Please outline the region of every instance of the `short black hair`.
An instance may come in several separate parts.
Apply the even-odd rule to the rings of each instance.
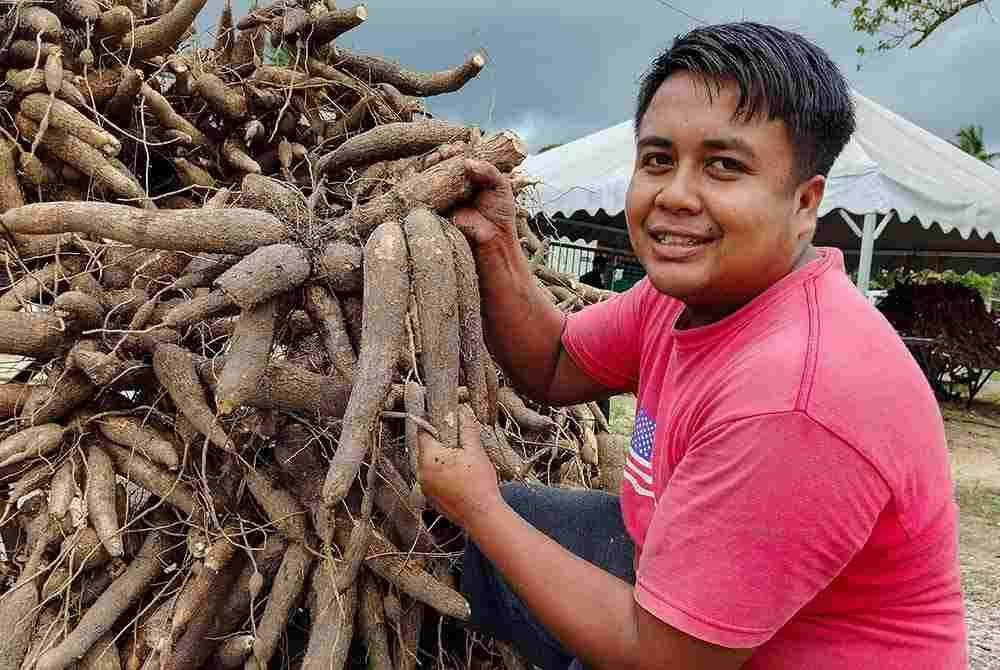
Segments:
[[[740,95],[735,116],[747,121],[760,117],[783,121],[788,129],[796,160],[796,175],[801,182],[818,174],[826,176],[855,129],[855,115],[849,87],[843,75],[825,52],[800,35],[771,26],[749,22],[740,22],[700,27],[676,38],[673,44],[656,57],[641,79],[634,122],[636,132],[658,88],[672,74],[684,71],[700,76],[708,88],[710,97],[726,81],[738,84]]]

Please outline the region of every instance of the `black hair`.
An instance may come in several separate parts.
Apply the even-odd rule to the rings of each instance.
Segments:
[[[656,57],[641,79],[634,122],[636,131],[658,88],[671,74],[687,71],[703,78],[711,98],[725,82],[735,82],[741,91],[734,117],[749,121],[757,117],[783,121],[788,129],[796,163],[796,175],[801,182],[817,174],[826,176],[855,129],[855,116],[848,85],[843,75],[824,51],[801,36],[772,26],[743,22],[700,27],[676,38],[673,44]]]

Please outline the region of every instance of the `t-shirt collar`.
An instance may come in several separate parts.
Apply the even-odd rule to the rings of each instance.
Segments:
[[[788,291],[802,285],[813,278],[833,268],[844,271],[843,253],[839,249],[822,247],[816,249],[817,257],[796,270],[788,274],[733,313],[714,323],[698,327],[680,330],[674,329],[672,333],[678,345],[685,348],[702,346],[723,337],[730,337],[751,321]],[[685,310],[681,309],[673,321],[672,328]]]

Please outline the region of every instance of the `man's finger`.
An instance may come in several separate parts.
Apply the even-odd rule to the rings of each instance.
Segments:
[[[470,406],[466,404],[459,405],[459,424],[460,444],[462,447],[473,446],[479,446],[481,443],[480,433],[481,427],[473,411]]]
[[[483,189],[492,190],[503,186],[504,182],[503,176],[495,166],[485,161],[474,159],[467,159],[464,163],[465,170],[467,176],[474,184]]]
[[[477,210],[466,207],[463,207],[454,211],[451,216],[452,223],[468,238],[475,242],[479,242],[481,214]]]
[[[418,447],[422,450],[429,447],[441,447],[440,442],[432,435],[429,432],[418,425]]]

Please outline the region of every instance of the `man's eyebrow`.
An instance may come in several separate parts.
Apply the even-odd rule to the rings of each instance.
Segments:
[[[706,148],[716,150],[740,152],[752,159],[756,159],[756,154],[750,144],[738,137],[729,137],[725,138],[710,139],[703,141],[702,145]]]
[[[658,136],[647,136],[638,140],[637,145],[637,149],[641,149],[647,147],[656,147],[668,149],[673,148],[674,144],[669,138]]]

